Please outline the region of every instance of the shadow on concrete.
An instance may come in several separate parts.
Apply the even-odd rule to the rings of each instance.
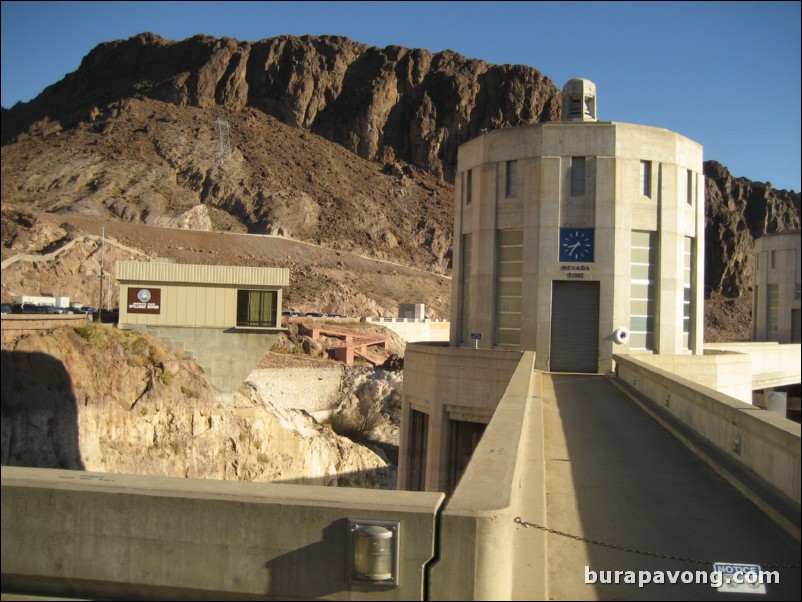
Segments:
[[[323,529],[320,540],[277,557],[264,564],[269,573],[265,593],[278,599],[295,598],[318,599],[344,589],[346,582],[346,560],[343,556],[344,545],[342,543],[347,534],[347,520],[341,519]]]
[[[0,398],[2,410],[1,443],[2,449],[1,461],[3,465],[81,470],[85,469],[80,452],[77,406],[72,380],[63,362],[45,353],[1,350],[0,367],[2,374],[0,381]]]
[[[702,571],[709,577],[713,562],[759,563],[766,571],[770,565],[800,565],[800,545],[637,406],[605,377],[596,375],[550,375],[551,379],[565,442],[564,458],[547,457],[553,471],[562,472],[572,484],[561,503],[575,507],[579,524],[548,524],[552,528],[566,530],[578,529],[585,537],[611,544],[678,557],[708,561],[701,564],[680,560],[657,558],[569,540],[558,543],[578,565],[563,574],[584,584],[585,575],[584,557],[589,563],[590,576],[607,577],[608,571]],[[743,594],[721,593],[709,584],[651,584],[642,588],[625,582],[622,575],[619,584],[595,583],[595,595],[600,599],[730,599],[743,600]],[[766,586],[769,599],[800,599],[800,568],[779,569],[781,584]]]
[[[375,593],[385,588],[375,584],[367,585],[349,584],[349,565],[350,559],[346,557],[348,548],[348,519],[340,519],[323,529],[320,540],[289,552],[265,563],[264,567],[268,570],[267,595],[279,599],[321,599],[332,594],[348,591],[352,593]]]

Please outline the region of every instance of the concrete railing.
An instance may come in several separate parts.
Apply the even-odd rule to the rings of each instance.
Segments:
[[[734,353],[748,355],[751,362],[751,388],[755,390],[798,383],[802,380],[802,347],[799,343],[791,344],[782,344],[770,342],[752,342],[748,343],[727,343],[705,344],[705,355],[711,352],[726,353]]]
[[[799,538],[801,433],[799,424],[760,409],[629,356],[615,355],[618,380],[648,401],[647,411],[656,417],[667,415],[692,433],[694,437],[683,437],[681,432],[674,432],[697,453],[784,527]],[[791,525],[778,508],[774,508],[738,475],[746,469],[747,477],[757,477],[757,488],[766,485],[769,494],[778,493],[780,503],[784,499],[789,502],[792,518]],[[715,462],[703,449],[705,441],[717,450],[724,462]],[[701,438],[702,443],[698,446],[690,439]],[[737,469],[729,470],[726,463],[732,463]]]
[[[522,564],[515,559],[514,535],[516,528],[514,518],[520,514],[522,472],[537,450],[527,447],[525,437],[533,422],[539,425],[538,413],[529,402],[534,380],[534,353],[525,351],[457,487],[442,513],[439,560],[431,569],[431,600],[512,600],[515,581],[514,566]],[[528,599],[545,599],[545,539],[542,535],[526,533],[537,549],[526,560],[536,567],[540,561],[540,572],[535,567],[529,581],[533,584],[527,591]],[[539,518],[545,507],[529,507],[527,515]],[[529,488],[540,489],[540,497],[544,499],[542,479],[539,484],[527,479]],[[538,498],[538,492],[530,489],[526,494]],[[542,455],[535,463],[542,466]]]
[[[0,327],[2,334],[2,339],[4,343],[14,339],[23,331],[48,330],[69,326],[75,327],[90,323],[92,319],[92,315],[82,314],[1,314]]]
[[[436,516],[444,497],[441,493],[389,491],[106,474],[2,466],[2,591],[79,597],[132,599],[262,599],[423,600],[427,566],[434,555]],[[347,568],[350,561],[348,519],[399,521],[398,586],[349,582]]]
[[[443,320],[420,319],[406,318],[393,318],[369,317],[365,319],[366,323],[378,324],[388,329],[393,331],[409,343],[422,342],[445,342],[449,340],[450,332],[450,322]]]

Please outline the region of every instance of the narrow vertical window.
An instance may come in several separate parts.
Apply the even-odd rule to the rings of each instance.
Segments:
[[[656,233],[645,231],[633,231],[631,235],[631,282],[630,305],[630,349],[652,350],[655,348],[654,337],[656,305]]]
[[[779,298],[779,285],[775,284],[767,284],[767,337],[769,341],[778,341]]]
[[[472,201],[472,170],[468,170],[466,174],[465,173],[466,179],[466,204],[470,204]]]
[[[771,269],[776,269],[776,250],[771,250],[770,260],[771,262]]]
[[[684,237],[684,249],[683,302],[683,344],[685,349],[690,349],[690,342],[692,310],[692,276],[693,254],[693,239],[689,237]]]
[[[496,299],[495,344],[501,346],[520,346],[522,295],[523,230],[515,229],[513,230],[499,230],[497,240]]]
[[[640,189],[642,195],[651,198],[652,165],[650,161],[640,161]]]
[[[517,196],[517,161],[506,161],[505,188],[505,197],[509,198]]]
[[[687,180],[686,184],[687,190],[687,205],[693,205],[694,190],[693,183],[693,173],[691,170],[687,170]]]
[[[586,173],[585,164],[585,157],[572,157],[571,168],[571,196],[580,196],[585,194],[585,177]]]
[[[469,318],[470,294],[471,290],[470,280],[471,270],[472,234],[465,234],[462,238],[462,265],[461,269],[462,303],[462,342],[466,343],[470,341]]]

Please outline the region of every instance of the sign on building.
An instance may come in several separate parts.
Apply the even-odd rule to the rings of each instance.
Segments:
[[[127,298],[128,313],[153,314],[160,314],[160,303],[161,288],[129,288]]]

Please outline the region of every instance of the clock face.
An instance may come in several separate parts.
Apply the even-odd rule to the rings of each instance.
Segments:
[[[594,230],[589,228],[561,228],[559,242],[560,246],[559,259],[560,262],[581,262],[585,263],[594,261]]]

